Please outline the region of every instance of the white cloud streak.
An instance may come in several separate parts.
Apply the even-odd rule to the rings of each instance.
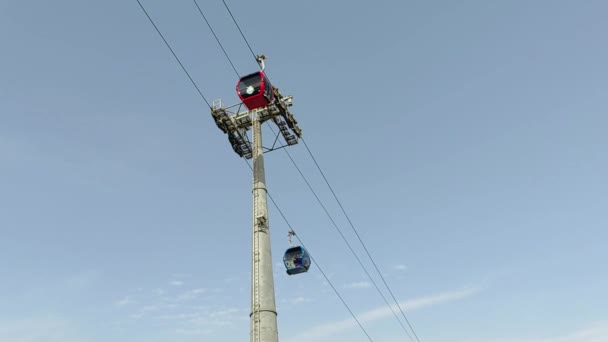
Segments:
[[[32,318],[13,320],[0,320],[0,341],[13,342],[38,342],[42,341],[49,342],[85,342],[89,340],[80,334],[76,325],[72,322],[63,318],[55,317],[34,317]]]
[[[178,301],[184,301],[193,300],[203,295],[204,294],[208,293],[208,289],[202,288],[197,288],[185,292],[179,295],[176,299]]]
[[[301,297],[296,297],[291,299],[288,301],[289,303],[294,305],[309,302],[312,300],[310,299],[305,297],[299,296]]]
[[[161,288],[157,288],[152,291],[152,293],[156,296],[161,296],[165,294],[167,292]]]
[[[443,303],[466,298],[472,296],[481,290],[478,288],[470,288],[462,290],[447,292],[432,296],[421,297],[405,301],[399,302],[400,307],[405,311],[410,311]],[[329,336],[337,334],[341,332],[355,328],[359,325],[351,318],[347,319],[317,326],[310,328],[305,332],[288,339],[287,342],[293,342],[316,341]],[[358,320],[363,324],[387,318],[393,315],[391,308],[384,306],[357,314]],[[393,305],[393,310],[398,310],[397,306]]]
[[[126,296],[122,299],[118,300],[114,302],[114,306],[115,305],[119,307],[122,307],[135,302],[130,296]]]
[[[344,285],[344,288],[353,289],[362,289],[371,287],[371,283],[366,281],[362,281],[358,282],[354,282],[349,284]]]
[[[510,338],[494,339],[492,340],[484,339],[484,342],[604,342],[608,341],[608,320],[591,324],[576,331],[557,336],[549,337],[530,337]],[[465,342],[482,341],[472,339]]]
[[[177,334],[184,335],[192,335],[197,336],[204,335],[208,335],[212,334],[213,331],[209,329],[192,329],[178,328],[176,331]]]
[[[72,289],[80,289],[85,288],[89,286],[95,282],[100,279],[101,273],[96,270],[86,270],[81,272],[71,275],[64,280],[66,286]]]

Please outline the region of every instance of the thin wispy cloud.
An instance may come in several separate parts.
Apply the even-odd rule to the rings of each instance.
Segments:
[[[176,278],[188,278],[192,277],[192,274],[186,273],[175,273],[171,275],[171,277]]]
[[[121,299],[114,302],[114,305],[120,307],[122,307],[135,302],[130,296],[125,296],[125,297]]]
[[[239,280],[240,278],[237,276],[234,276],[226,278],[224,280],[225,283],[233,283]]]
[[[205,288],[197,288],[185,292],[177,296],[176,300],[179,301],[185,301],[192,300],[196,299],[205,294],[209,292],[209,290]]]
[[[145,313],[141,312],[137,312],[139,313],[134,313],[129,315],[128,317],[132,319],[139,319],[143,317],[144,317]]]
[[[213,331],[210,329],[190,329],[178,328],[177,330],[176,328],[176,333],[182,335],[208,335],[212,334]]]
[[[155,316],[156,319],[165,320],[182,320],[180,321],[192,319],[200,316],[200,313],[175,313],[173,314],[163,314]]]
[[[166,291],[160,288],[156,288],[158,289],[155,289],[151,292],[156,296],[161,296],[165,294],[166,292]]]
[[[473,296],[480,291],[480,288],[469,288],[467,289],[447,292],[432,296],[421,297],[399,302],[400,307],[405,311],[411,311],[422,308],[462,299]],[[288,339],[289,342],[312,341],[317,340],[343,332],[358,327],[357,323],[351,318],[329,323],[310,328],[305,332]],[[363,324],[372,322],[387,318],[392,317],[393,313],[388,306],[384,306],[364,312],[356,314],[359,321]],[[393,305],[393,310],[398,310],[397,306]]]
[[[409,268],[406,265],[402,264],[398,264],[393,267],[394,270],[399,271],[405,271]]]
[[[505,338],[488,340],[487,338],[483,340],[485,342],[604,342],[608,341],[608,321],[604,321],[600,322],[597,322],[569,333],[550,337],[529,337],[509,338]],[[481,339],[475,340],[464,341],[465,342],[477,341],[482,342]]]
[[[128,306],[132,310],[126,314],[128,318],[141,322],[147,322],[156,321],[156,325],[161,319],[174,328],[174,333],[181,335],[207,335],[224,330],[229,327],[237,324],[241,325],[250,318],[248,310],[220,305],[213,305],[205,301],[203,305],[198,301],[215,298],[224,291],[220,288],[198,288],[184,289],[184,283],[180,280],[175,280],[168,283],[175,287],[165,290],[157,288],[136,296],[137,301],[133,300],[133,296],[126,296],[113,303],[117,306]],[[139,305],[131,305],[136,302]]]
[[[13,342],[36,342],[40,341],[57,342],[86,342],[90,340],[82,335],[76,323],[65,318],[57,317],[31,317],[23,319],[0,320],[0,341]]]
[[[344,285],[344,288],[353,289],[362,289],[371,287],[371,283],[367,281],[358,281],[360,282],[355,282]]]
[[[94,270],[87,270],[68,276],[64,281],[66,286],[72,288],[83,288],[89,286],[95,282],[98,281],[101,275],[101,272]]]
[[[299,297],[292,298],[288,300],[289,303],[295,305],[304,303],[312,301],[311,300],[311,299],[304,297],[301,296]]]
[[[143,312],[150,312],[159,311],[160,309],[160,307],[156,305],[148,305],[141,308],[142,313]]]
[[[135,313],[130,313],[129,318],[133,319],[150,318],[156,315],[160,314],[160,312],[162,312],[167,309],[167,306],[154,304],[149,305],[140,306]]]
[[[138,302],[140,305],[136,307],[131,305],[132,310],[127,316],[132,319],[157,319],[183,321],[187,321],[202,317],[210,317],[214,315],[210,310],[208,306],[202,306],[195,301],[199,299],[211,298],[221,291],[221,289],[195,288],[173,295],[167,296],[160,295],[166,292],[154,290],[150,292],[148,297],[139,297],[136,302],[129,296],[115,302],[115,306],[124,306]]]
[[[249,319],[249,314],[248,310],[236,308],[216,308],[218,309],[195,312],[189,315],[183,315],[182,318],[177,320],[176,324],[180,325],[180,328],[184,334],[210,334],[217,331],[220,331],[237,324],[241,324]]]

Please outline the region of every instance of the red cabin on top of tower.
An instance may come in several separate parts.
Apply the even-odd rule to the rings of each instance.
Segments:
[[[241,77],[236,87],[237,93],[241,100],[249,110],[265,107],[272,103],[274,100],[273,88],[268,78],[263,71],[257,71],[251,74]]]

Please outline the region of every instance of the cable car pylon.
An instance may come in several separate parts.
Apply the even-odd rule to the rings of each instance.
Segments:
[[[264,56],[257,56],[261,71],[242,77],[237,85],[237,93],[248,110],[240,111],[242,104],[224,107],[221,100],[214,100],[211,113],[219,129],[226,134],[233,149],[240,157],[253,160],[253,219],[251,301],[250,326],[250,342],[278,342],[277,316],[272,267],[271,249],[264,162],[263,153],[296,144],[303,134],[289,108],[293,102],[292,96],[282,96],[278,89],[270,84],[264,72]],[[271,147],[264,147],[262,141],[262,124],[267,121],[271,121],[278,126],[279,130]],[[251,129],[253,142],[249,140],[247,132]],[[285,144],[276,145],[282,135]]]

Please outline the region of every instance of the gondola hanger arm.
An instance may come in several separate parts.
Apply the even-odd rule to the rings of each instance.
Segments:
[[[292,237],[296,235],[295,232],[296,231],[290,230],[288,233],[288,240],[290,247],[293,247],[294,246],[292,241]]]
[[[265,65],[264,60],[266,59],[265,55],[262,54],[257,56],[256,59],[261,69],[261,71],[264,71],[265,69]]]

